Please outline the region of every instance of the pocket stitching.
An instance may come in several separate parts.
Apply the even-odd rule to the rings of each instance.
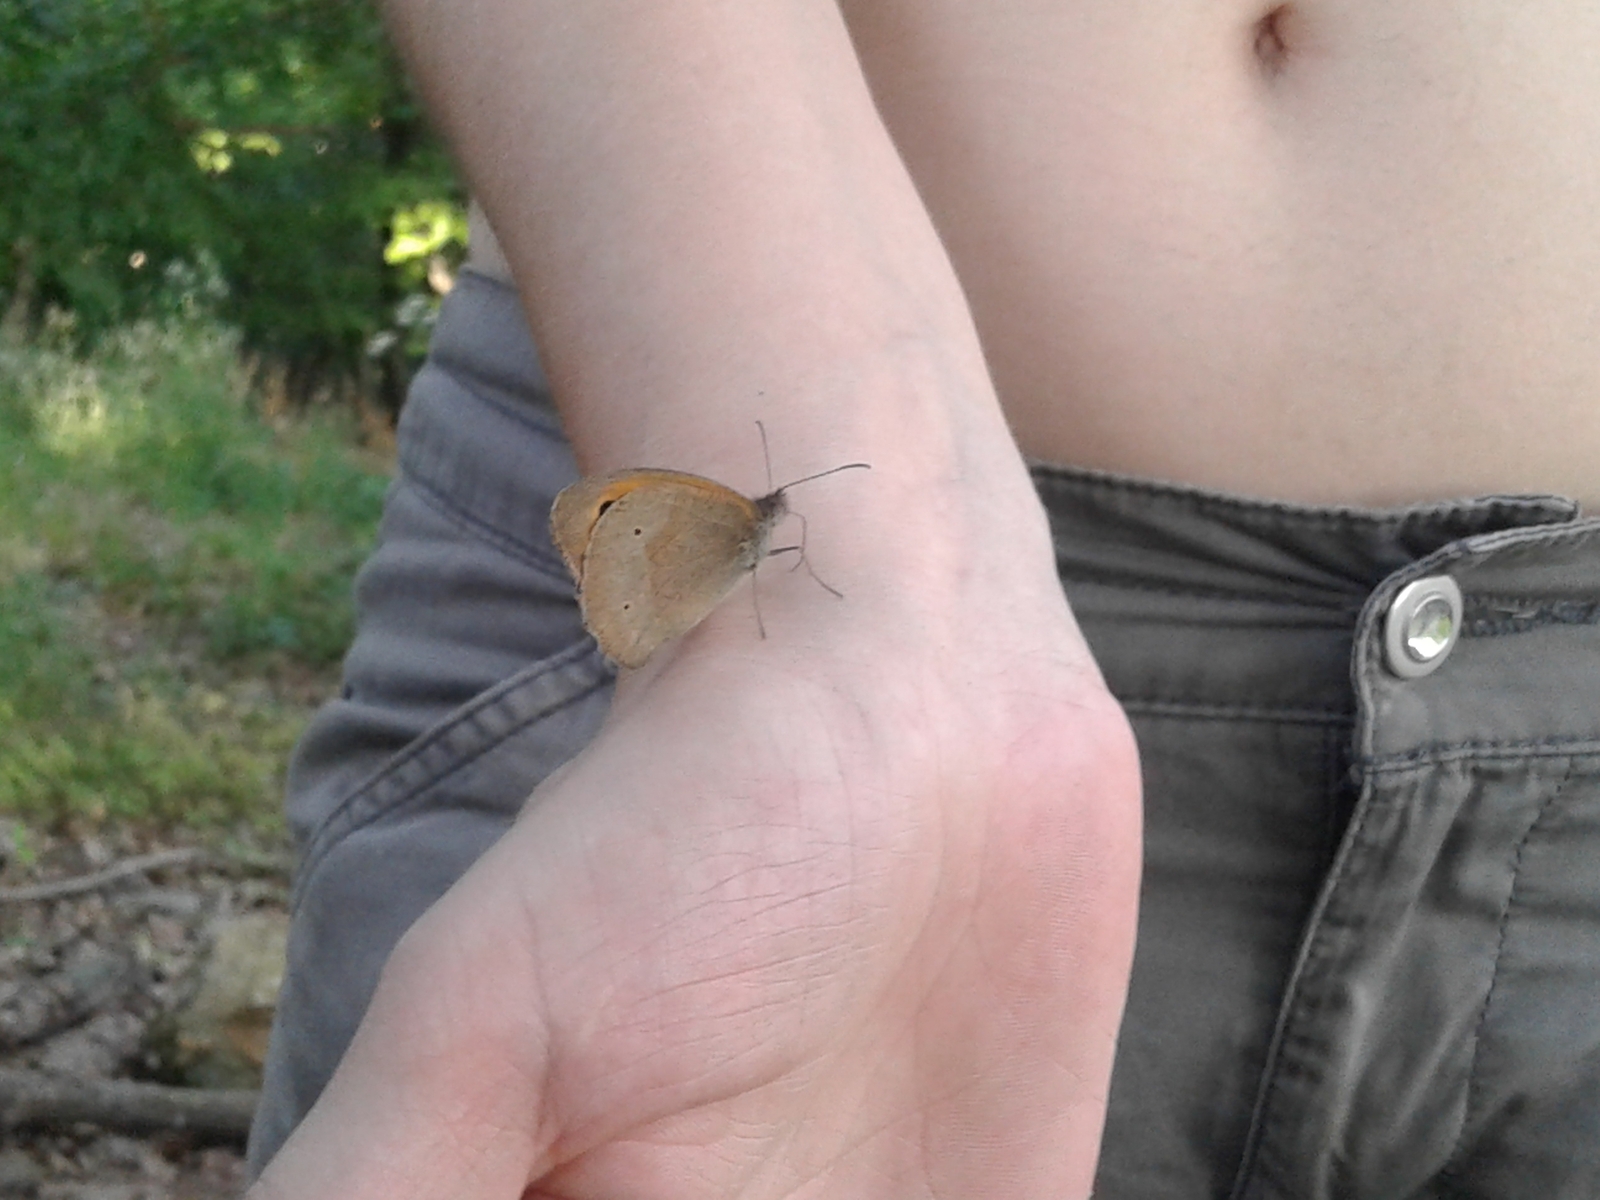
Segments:
[[[474,698],[410,742],[352,788],[339,801],[309,839],[295,876],[290,902],[291,911],[296,910],[308,879],[333,848],[364,826],[403,809],[407,801],[479,759],[512,736],[612,684],[613,675],[588,637],[567,649],[534,663]],[[447,745],[452,737],[469,725],[478,724],[495,708],[503,707],[511,696],[539,682],[568,672],[573,676],[570,687],[559,687],[546,703],[477,739],[477,744],[465,749]]]

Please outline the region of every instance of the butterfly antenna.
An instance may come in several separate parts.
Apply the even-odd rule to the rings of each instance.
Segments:
[[[852,462],[794,480],[787,483],[777,490],[784,491],[796,485],[825,477],[848,469],[871,469],[871,464],[864,462]]]
[[[772,492],[772,473],[768,441],[763,422],[757,418],[757,425],[761,440],[766,471],[768,492]]]

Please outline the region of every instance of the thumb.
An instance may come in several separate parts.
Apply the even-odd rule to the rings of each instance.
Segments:
[[[534,988],[515,985],[534,976],[519,968],[517,940],[480,918],[459,884],[406,935],[393,953],[355,1038],[326,1090],[245,1197],[252,1200],[519,1200],[530,1181],[547,1172],[553,1134],[544,1111],[545,1043]]]

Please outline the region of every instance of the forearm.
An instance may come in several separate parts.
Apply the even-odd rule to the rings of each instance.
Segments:
[[[846,604],[792,572],[763,579],[764,639],[742,606],[725,603],[670,651],[622,677],[602,732],[539,789],[519,820],[406,936],[338,1073],[261,1182],[260,1200],[379,1196],[827,1196],[863,1200],[983,1191],[998,1200],[1088,1193],[1129,960],[1137,882],[1137,774],[1131,739],[1066,611],[1041,510],[998,407],[955,275],[874,111],[832,0],[660,0],[656,3],[388,0],[395,28],[504,245],[585,468],[655,465],[702,471],[752,492],[764,484],[753,422],[766,420],[780,479],[866,458],[874,468],[819,481],[803,493],[811,549]]]
[[[886,466],[924,454],[928,470],[989,473],[994,463],[953,463],[956,446],[1010,452],[958,282],[872,103],[839,13],[829,0],[696,1],[653,4],[387,0],[392,26],[474,190],[489,213],[525,298],[564,416],[586,468],[657,463],[713,471],[751,487],[762,483],[752,423],[766,419],[781,461],[792,473],[832,465],[832,456],[871,457]]]

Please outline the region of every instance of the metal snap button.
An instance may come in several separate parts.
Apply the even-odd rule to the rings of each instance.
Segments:
[[[1460,588],[1451,577],[1442,575],[1419,579],[1402,588],[1391,604],[1385,620],[1384,633],[1386,661],[1392,672],[1404,678],[1417,678],[1431,673],[1445,661],[1458,638],[1463,614],[1463,600]]]

